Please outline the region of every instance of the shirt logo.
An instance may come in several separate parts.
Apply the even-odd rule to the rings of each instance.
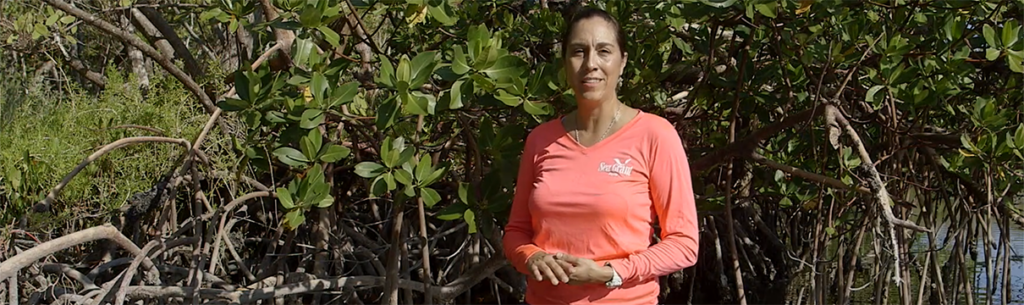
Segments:
[[[614,158],[615,164],[609,164],[602,161],[599,165],[599,172],[607,173],[610,176],[630,176],[633,169],[633,167],[628,165],[632,160],[627,158],[624,162],[618,158]]]

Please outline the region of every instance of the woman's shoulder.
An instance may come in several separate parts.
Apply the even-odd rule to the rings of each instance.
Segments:
[[[527,139],[528,142],[532,139],[537,139],[549,137],[554,136],[559,136],[565,133],[565,129],[562,123],[564,116],[560,116],[541,123],[528,132]]]
[[[524,144],[528,146],[535,145],[544,145],[538,143],[545,142],[551,142],[567,133],[561,123],[562,116],[558,116],[558,117],[542,123],[529,130],[524,140]]]
[[[678,133],[675,127],[669,120],[662,116],[656,114],[643,111],[640,111],[637,115],[637,127],[644,132],[652,136],[659,137],[670,135],[678,136]]]

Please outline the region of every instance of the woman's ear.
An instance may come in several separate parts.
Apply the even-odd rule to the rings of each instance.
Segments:
[[[623,53],[623,58],[620,69],[620,76],[624,73],[624,69],[627,63],[628,59],[628,53],[624,52]]]

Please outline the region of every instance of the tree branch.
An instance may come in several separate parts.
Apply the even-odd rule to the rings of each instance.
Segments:
[[[788,165],[779,163],[768,159],[756,152],[752,152],[746,157],[752,160],[774,169],[780,170],[814,182],[826,184],[838,189],[853,191],[865,194],[873,194],[868,188],[858,186],[848,185],[837,179],[810,172]]]
[[[133,144],[149,142],[156,142],[180,144],[190,151],[192,150],[191,145],[187,140],[174,138],[144,136],[142,137],[133,137],[121,139],[103,147],[86,158],[68,174],[64,177],[60,183],[51,190],[45,198],[36,204],[34,208],[38,212],[48,211],[53,202],[65,186],[82,170],[88,165],[100,157],[116,149]]]
[[[20,270],[47,256],[51,255],[57,252],[77,245],[101,239],[107,239],[112,241],[119,245],[135,256],[145,256],[141,249],[129,240],[110,224],[106,224],[77,232],[49,241],[27,250],[1,263],[0,264],[0,281],[14,276]],[[157,273],[155,266],[149,258],[144,258],[142,264],[152,276]]]
[[[185,85],[200,101],[209,113],[213,113],[217,108],[209,97],[202,88],[189,76],[151,46],[121,29],[89,13],[74,7],[62,0],[41,0],[44,2],[64,12],[74,16],[95,27],[138,49],[158,63],[166,70]]]
[[[105,88],[106,82],[105,76],[97,72],[90,70],[81,60],[74,58],[68,58],[68,63],[73,69],[79,73],[87,80],[91,82],[101,89]]]
[[[824,113],[824,107],[814,107],[814,108],[802,111],[786,118],[780,122],[770,125],[756,131],[740,140],[721,148],[708,153],[691,163],[691,170],[694,174],[707,170],[733,156],[746,156],[753,152],[760,142],[771,137],[776,135],[783,130],[812,119]]]
[[[899,219],[894,216],[891,207],[894,202],[889,195],[879,174],[872,160],[859,136],[846,119],[834,105],[825,105],[826,113],[826,119],[831,129],[837,126],[842,127],[851,138],[862,162],[862,166],[866,168],[870,176],[869,179],[870,188],[881,206],[883,210],[884,216],[889,223],[920,232],[931,232],[930,229],[917,225],[910,221]]]
[[[144,6],[132,9],[134,15],[134,11],[140,11],[145,15],[136,17],[146,17],[161,35],[163,39],[167,42],[173,50],[175,55],[183,61],[185,68],[192,77],[201,77],[204,73],[195,58],[174,29],[167,21],[160,12],[152,7]]]

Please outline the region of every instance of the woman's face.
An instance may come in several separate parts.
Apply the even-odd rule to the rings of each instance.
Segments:
[[[566,76],[575,93],[578,100],[595,101],[604,101],[614,99],[616,94],[616,87],[625,66],[626,58],[624,51],[619,48],[614,26],[601,18],[595,17],[582,20],[575,25],[571,35],[566,43],[565,62]]]

